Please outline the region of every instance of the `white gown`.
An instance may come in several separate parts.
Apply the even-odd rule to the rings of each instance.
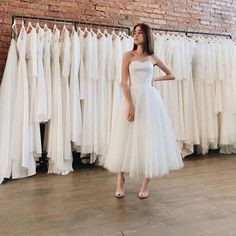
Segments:
[[[98,106],[97,93],[97,89],[98,79],[100,75],[98,73],[98,49],[97,40],[97,36],[91,29],[92,43],[91,47],[92,55],[92,63],[91,61],[92,69],[91,73],[92,87],[93,109],[93,136],[92,138],[93,142],[93,146],[92,155],[90,155],[90,163],[94,163],[96,160],[99,153],[98,146]]]
[[[48,118],[47,116],[48,121],[46,124],[45,128],[44,139],[44,150],[48,152],[49,132],[49,126],[50,120],[52,116],[52,87],[51,68],[51,50],[52,34],[51,30],[48,28],[44,29],[46,30],[44,36],[44,43],[43,60],[43,64],[45,76],[46,89],[47,97],[47,112]]]
[[[70,98],[69,85],[70,63],[71,57],[70,52],[71,54],[71,48],[69,31],[65,28],[64,28],[62,32],[61,39],[61,52],[60,56],[61,70],[61,77],[62,99],[62,111],[63,127],[64,153],[64,159],[71,160],[72,160],[71,139],[71,127],[70,106]]]
[[[83,45],[83,51],[84,73],[84,92],[82,88],[84,98],[82,104],[82,130],[83,128],[82,135],[82,144],[79,148],[79,151],[83,154],[91,153],[93,154],[89,162],[93,162],[96,157],[94,155],[98,154],[98,148],[97,143],[98,145],[97,134],[97,120],[95,111],[97,108],[96,101],[96,89],[95,91],[97,80],[98,74],[94,73],[97,71],[97,62],[96,58],[97,58],[95,50],[96,50],[95,40],[94,36],[92,32],[87,32],[87,36],[82,39]]]
[[[47,101],[47,94],[45,76],[44,68],[43,64],[43,60],[44,40],[44,34],[45,34],[44,30],[40,27],[38,27],[37,32],[37,75],[35,103],[35,107],[34,122],[39,122],[37,123],[45,122],[48,120]]]
[[[183,164],[182,160],[171,125],[168,115],[161,98],[158,92],[151,85],[153,70],[153,65],[151,61],[132,61],[129,66],[130,84],[131,97],[135,108],[135,115],[134,122],[129,122],[127,119],[127,104],[125,99],[123,99],[119,111],[115,120],[114,128],[111,135],[111,141],[109,149],[105,159],[105,167],[112,172],[117,172],[121,171],[128,172],[130,176],[143,176],[147,178],[168,174],[170,170],[174,170],[182,168]]]
[[[113,96],[112,98],[113,90],[113,80],[114,66],[113,53],[112,36],[109,34],[107,34],[106,41],[106,48],[105,52],[106,56],[105,55],[106,60],[106,64],[105,62],[106,68],[106,74],[107,92],[107,105],[108,109],[107,114],[107,146],[109,146],[111,130],[112,118],[112,112]]]
[[[71,57],[70,78],[70,82],[69,86],[70,90],[70,100],[71,122],[71,138],[72,142],[76,145],[81,145],[82,141],[82,119],[81,114],[80,97],[79,76],[80,58],[81,60],[80,53],[80,41],[77,33],[73,27],[73,29],[71,37]]]
[[[47,115],[48,115],[47,119],[49,120],[51,119],[52,103],[52,90],[51,71],[51,47],[52,33],[50,29],[47,29],[44,35],[44,42],[43,61],[43,65],[44,69],[46,86],[47,98]]]
[[[36,107],[36,99],[39,97],[36,94],[38,82],[38,75],[37,54],[37,38],[36,29],[32,28],[30,33],[27,34],[27,41],[26,56],[29,88],[29,95],[30,117],[30,140],[31,144],[30,145],[31,150],[36,158],[40,157],[42,153],[41,141],[40,130],[40,126],[38,121],[37,123],[35,119],[37,110]]]
[[[12,126],[11,139],[11,146],[10,153],[12,161],[12,179],[21,178],[29,176],[36,174],[36,165],[33,154],[32,147],[30,143],[32,137],[30,134],[30,109],[29,111],[30,105],[29,82],[27,73],[26,56],[26,47],[27,37],[24,25],[22,27],[20,33],[17,40],[17,49],[19,57],[17,72],[17,77],[16,92],[14,100],[14,105]]]
[[[56,27],[53,32],[52,41],[52,46],[51,50],[52,60],[52,85],[53,89],[52,94],[52,118],[50,122],[49,129],[49,141],[48,150],[49,164],[48,173],[60,174],[65,175],[73,171],[72,166],[72,160],[64,160],[64,152],[63,129],[62,106],[62,87],[60,65],[59,57],[60,55],[60,41],[59,43],[60,36],[60,32]]]
[[[119,36],[115,36],[114,40],[113,38],[113,43],[114,61],[114,72],[113,91],[113,95],[112,114],[112,122],[111,126],[113,130],[114,124],[114,122],[117,116],[118,108],[121,102],[122,96],[122,90],[120,85],[121,77],[122,56],[122,43]]]
[[[98,110],[97,108],[98,116],[98,153],[101,154],[105,154],[105,152],[107,144],[107,127],[108,109],[107,102],[108,104],[107,95],[107,91],[106,68],[106,39],[105,35],[102,35],[100,39],[98,39],[98,73],[99,75],[97,87],[97,100]]]
[[[11,146],[10,139],[10,135],[12,131],[12,125],[13,115],[12,117],[14,102],[14,98],[16,89],[17,79],[17,73],[18,57],[16,47],[16,41],[12,38],[8,54],[6,63],[0,89],[0,115],[1,113],[0,120],[0,185],[5,178],[9,178],[11,174],[11,161],[9,153]]]

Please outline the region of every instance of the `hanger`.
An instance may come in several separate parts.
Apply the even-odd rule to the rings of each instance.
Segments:
[[[88,31],[87,27],[85,27],[84,32],[84,37],[87,37],[90,32]]]
[[[38,34],[38,30],[41,28],[38,22],[36,24],[36,31]]]
[[[12,26],[12,38],[16,37],[18,33],[17,30],[16,21],[15,18]]]
[[[104,35],[107,36],[109,35],[109,32],[108,34],[107,29],[104,29]]]
[[[71,33],[73,36],[76,31],[75,30],[75,26],[73,24]]]
[[[31,21],[29,21],[26,31],[27,32],[31,29],[33,29],[33,27],[31,23]]]
[[[118,36],[115,31],[114,28],[111,33],[112,37],[112,39],[117,38],[115,37],[119,37]]]
[[[45,21],[44,28],[43,27],[44,31],[46,31],[50,30],[48,27],[46,22]]]
[[[65,23],[64,23],[62,31],[63,32],[67,30]]]
[[[57,26],[55,25],[57,24],[54,24],[53,28],[53,32],[54,34],[56,30],[58,30]]]
[[[78,35],[82,34],[83,36],[84,33],[79,25],[77,28],[77,31]]]
[[[101,32],[100,28],[98,28],[97,33],[97,35],[98,39],[102,38],[104,35],[105,34]]]
[[[124,37],[123,34],[119,29],[118,35],[120,38],[121,39],[125,38]]]

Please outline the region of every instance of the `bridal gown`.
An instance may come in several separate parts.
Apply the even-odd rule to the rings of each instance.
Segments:
[[[11,146],[10,140],[10,136],[12,129],[12,123],[13,117],[12,115],[14,103],[14,97],[16,89],[17,79],[17,72],[18,58],[16,46],[16,41],[12,38],[8,54],[6,64],[1,84],[0,91],[0,115],[1,113],[0,120],[0,159],[0,185],[5,178],[9,178],[11,174],[11,160],[9,155]]]
[[[169,173],[170,170],[174,170],[182,168],[183,164],[179,149],[176,142],[175,136],[173,132],[169,118],[160,95],[152,85],[151,87],[153,70],[153,65],[151,61],[140,61],[136,60],[131,62],[129,66],[130,86],[130,90],[132,99],[135,109],[134,121],[130,123],[127,119],[128,106],[126,100],[123,98],[116,117],[114,121],[114,129],[112,130],[110,146],[105,159],[104,167],[110,171],[116,173],[121,171],[128,172],[131,177],[136,177],[143,176],[147,178],[151,178],[157,176],[162,176]]]

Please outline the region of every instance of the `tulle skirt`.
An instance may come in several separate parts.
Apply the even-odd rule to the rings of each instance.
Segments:
[[[127,121],[128,105],[124,98],[123,99],[111,134],[110,145],[106,156],[103,161],[103,166],[112,172],[116,173],[121,171],[128,172],[131,177],[139,177],[143,176],[147,178],[162,176],[169,173],[170,170],[176,170],[183,167],[183,163],[180,152],[177,145],[175,136],[172,129],[171,123],[161,97],[157,90],[151,86],[131,86],[130,88],[132,100],[135,108],[135,117],[133,122]]]

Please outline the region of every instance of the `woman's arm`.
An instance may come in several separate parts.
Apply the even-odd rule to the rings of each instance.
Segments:
[[[155,78],[154,77],[153,81],[170,80],[174,80],[175,78],[175,76],[174,76],[169,68],[155,55],[152,56],[154,66],[158,66],[162,71],[166,73],[166,75],[161,77]]]
[[[131,96],[130,91],[128,84],[129,74],[129,66],[130,60],[132,56],[130,52],[128,52],[123,55],[122,66],[122,72],[121,85],[123,92],[123,93],[128,104],[128,113],[127,117],[128,121],[133,121],[134,119],[134,107]]]

